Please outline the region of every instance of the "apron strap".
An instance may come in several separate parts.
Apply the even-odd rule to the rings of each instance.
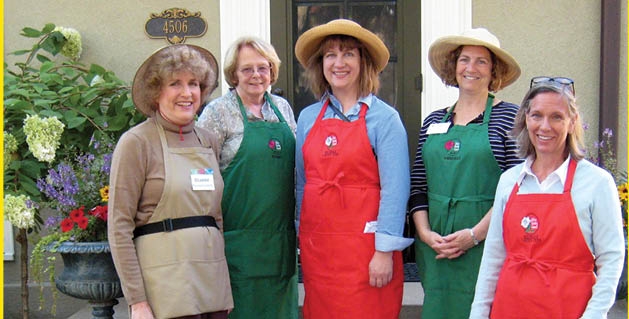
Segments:
[[[493,104],[494,95],[490,93],[489,92],[488,97],[486,103],[483,119],[483,124],[485,124],[489,122],[491,112]],[[450,119],[456,105],[456,102],[454,105],[450,107],[444,116],[441,120],[440,123],[444,123],[446,120]]]

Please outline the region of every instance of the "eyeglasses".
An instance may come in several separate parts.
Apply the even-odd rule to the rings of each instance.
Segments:
[[[569,87],[573,95],[575,94],[574,80],[566,77],[554,77],[542,76],[532,77],[530,84],[530,89],[544,84],[549,84],[554,86],[565,87]]]
[[[266,76],[270,74],[270,66],[259,66],[257,67],[246,67],[239,70],[240,73],[247,77],[253,76],[253,75],[256,71],[259,75],[263,76]]]

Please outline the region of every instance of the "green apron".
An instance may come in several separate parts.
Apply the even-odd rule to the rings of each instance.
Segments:
[[[285,119],[266,93],[265,98],[281,122],[248,121],[245,109],[239,96],[239,106],[243,117],[244,131],[243,140],[233,160],[222,173],[225,184],[222,206],[226,252],[235,307],[228,317],[245,319],[256,318],[298,318],[298,304],[296,258],[296,235],[294,221],[295,198],[294,193],[294,168],[295,138]]]
[[[492,152],[488,135],[488,124],[492,108],[493,97],[490,93],[487,101],[482,124],[454,125],[444,134],[432,134],[428,136],[422,151],[427,176],[428,194],[428,217],[431,229],[443,236],[450,234],[462,229],[471,228],[478,223],[492,206],[496,188],[501,172]],[[415,251],[417,264],[425,295],[422,313],[422,319],[441,318],[468,318],[470,310],[483,249],[482,243],[471,249],[456,259],[435,259],[436,252],[420,240],[416,239]],[[441,121],[442,123],[451,118],[453,106]]]

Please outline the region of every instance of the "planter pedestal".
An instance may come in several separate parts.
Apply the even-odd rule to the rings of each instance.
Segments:
[[[93,308],[92,315],[94,319],[113,319],[113,306],[119,303],[116,299],[123,296],[120,281],[116,272],[111,255],[108,242],[88,242],[84,243],[64,242],[56,250],[61,254],[64,265],[63,272],[55,278],[55,283],[58,290],[65,294],[75,298],[88,300]]]

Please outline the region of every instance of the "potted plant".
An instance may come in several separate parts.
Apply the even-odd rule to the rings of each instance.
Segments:
[[[136,110],[130,97],[130,87],[108,70],[97,64],[85,65],[79,62],[82,46],[80,34],[72,28],[58,27],[50,23],[40,30],[28,27],[22,29],[21,35],[35,40],[31,48],[10,53],[18,58],[25,57],[9,66],[4,64],[4,173],[5,215],[19,231],[16,240],[22,245],[22,294],[24,319],[28,317],[28,268],[27,249],[29,237],[39,241],[32,256],[35,278],[42,279],[41,272],[48,268],[41,263],[45,250],[53,252],[63,246],[62,242],[83,242],[106,241],[106,226],[100,189],[107,183],[109,173],[84,171],[84,166],[89,164],[90,169],[106,166],[112,147],[122,133],[145,118]],[[77,178],[75,201],[72,205],[55,192],[63,189],[55,185],[59,178],[67,178],[71,170]],[[48,235],[42,237],[38,235],[44,224],[41,212],[51,212],[70,219],[63,226],[46,223]],[[70,221],[74,222],[72,229],[65,232],[70,226]]]

